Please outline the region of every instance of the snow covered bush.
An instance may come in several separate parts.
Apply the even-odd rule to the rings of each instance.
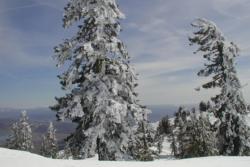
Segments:
[[[41,151],[40,149],[41,155],[52,158],[56,158],[57,152],[57,144],[56,133],[56,129],[54,127],[52,122],[50,122],[47,132],[47,134],[43,136],[42,140]]]
[[[66,40],[55,48],[55,57],[58,62],[58,66],[69,64],[68,70],[58,77],[61,81],[62,88],[68,92],[64,97],[56,98],[57,104],[51,108],[57,112],[57,116],[59,120],[69,119],[78,124],[75,132],[68,137],[68,141],[72,151],[73,157],[81,159],[94,156],[97,152],[100,160],[119,160],[134,159],[129,153],[129,143],[135,143],[135,138],[134,133],[139,122],[147,118],[147,111],[142,106],[138,104],[137,95],[135,88],[137,85],[137,77],[133,69],[130,64],[130,59],[123,43],[119,38],[121,27],[119,22],[124,16],[118,8],[116,0],[70,0],[68,4],[65,8],[65,12],[63,20],[64,26],[66,29],[75,23],[79,24],[77,33],[71,38]]]
[[[237,76],[235,65],[235,59],[239,54],[239,48],[232,42],[228,42],[221,32],[214,23],[205,19],[197,19],[192,25],[193,27],[198,29],[193,36],[189,38],[191,45],[197,44],[199,47],[196,53],[199,52],[203,53],[203,57],[208,61],[205,64],[205,68],[199,71],[198,75],[206,77],[211,76],[212,80],[209,82],[204,84],[202,87],[206,89],[217,88],[220,90],[220,93],[211,99],[213,103],[212,106],[215,116],[219,119],[220,123],[218,129],[219,148],[220,154],[225,155],[249,155],[249,136],[250,138],[249,128],[246,123],[245,119],[248,112],[246,103],[242,95],[242,86]]]
[[[31,126],[28,122],[27,112],[26,111],[22,111],[21,113],[21,117],[18,122],[15,122],[12,126],[11,131],[12,129],[12,135],[7,140],[7,147],[11,149],[14,149],[26,151],[32,151],[33,147],[34,148],[32,140],[32,133]]]

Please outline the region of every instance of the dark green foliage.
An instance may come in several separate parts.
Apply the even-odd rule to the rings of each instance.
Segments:
[[[197,157],[210,156],[217,155],[218,153],[216,146],[217,148],[217,141],[215,137],[215,133],[212,130],[211,124],[210,123],[207,117],[200,115],[199,116],[194,114],[195,115],[191,115],[189,122],[188,120],[188,125],[186,130],[186,134],[189,139],[185,143],[185,147],[184,151],[183,158]]]
[[[169,120],[169,116],[168,115],[164,117],[163,117],[160,121],[157,128],[155,138],[154,136],[154,141],[156,144],[158,151],[158,153],[161,153],[162,149],[162,144],[164,140],[165,137],[169,136],[171,132],[171,128],[172,128]]]
[[[215,136],[215,133],[209,121],[208,117],[205,112],[197,114],[194,109],[193,109],[192,113],[181,108],[176,114],[175,122],[175,126],[170,138],[172,151],[173,155],[179,158],[186,158],[197,157],[217,155],[218,154],[217,145],[217,140]]]
[[[158,127],[157,128],[157,134],[161,135],[166,134],[164,135],[169,135],[171,132],[171,126],[169,121],[169,117],[168,115],[164,117],[163,117],[159,123]]]
[[[199,110],[200,112],[204,112],[208,111],[209,107],[210,109],[211,107],[209,100],[206,104],[204,101],[201,101],[199,105]]]

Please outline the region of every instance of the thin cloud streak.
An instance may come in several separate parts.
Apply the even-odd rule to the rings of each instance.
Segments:
[[[32,5],[27,5],[10,8],[7,8],[3,10],[0,10],[0,14],[1,14],[14,11],[17,10],[29,8],[32,8],[42,6],[42,4],[30,4]]]

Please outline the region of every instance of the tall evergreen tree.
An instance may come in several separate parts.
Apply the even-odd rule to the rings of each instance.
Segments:
[[[124,16],[118,8],[116,0],[71,0],[66,7],[63,21],[65,28],[71,27],[73,23],[80,23],[77,33],[72,38],[67,40],[55,48],[55,57],[58,62],[58,66],[70,64],[68,70],[58,77],[61,81],[62,89],[66,90],[70,90],[66,96],[56,99],[58,103],[51,108],[57,112],[57,116],[59,120],[69,119],[78,124],[75,132],[68,138],[74,158],[85,158],[94,156],[97,151],[101,160],[116,160],[133,159],[128,153],[128,143],[134,140],[134,128],[138,123],[144,119],[143,115],[147,116],[146,112],[141,105],[138,104],[137,95],[135,91],[137,77],[133,69],[130,64],[130,59],[122,41],[119,38],[121,27],[119,22]]]
[[[244,155],[248,154],[246,150],[249,150],[249,128],[246,124],[245,117],[248,113],[246,104],[241,91],[242,87],[236,73],[235,64],[235,57],[239,56],[239,50],[237,46],[232,42],[228,42],[220,31],[215,24],[210,21],[203,19],[198,19],[191,25],[199,30],[194,33],[194,36],[189,38],[191,45],[195,44],[199,45],[197,52],[202,52],[205,59],[207,59],[207,63],[205,63],[205,68],[199,71],[198,76],[212,77],[211,81],[203,85],[203,88],[207,89],[214,88],[220,88],[220,93],[211,99],[214,104],[213,109],[215,111],[215,115],[220,121],[220,125],[218,130],[219,135],[219,139],[220,153],[224,155]]]
[[[28,122],[27,112],[22,110],[21,117],[18,122],[14,123],[12,126],[12,134],[8,140],[7,138],[7,147],[11,149],[14,149],[26,151],[32,151],[33,147],[34,148],[32,140],[32,133],[31,126]]]
[[[44,156],[52,158],[56,158],[57,152],[57,144],[56,133],[56,129],[54,127],[52,122],[50,122],[47,132],[47,134],[43,136],[42,144],[41,149],[41,154]]]

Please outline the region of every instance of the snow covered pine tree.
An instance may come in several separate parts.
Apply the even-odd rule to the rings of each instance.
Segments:
[[[180,106],[177,113],[175,113],[174,127],[173,132],[171,139],[171,144],[172,152],[176,157],[181,158],[186,158],[186,151],[185,147],[188,147],[184,144],[191,139],[189,137],[187,134],[188,119],[187,121],[187,119],[190,114],[190,111]]]
[[[66,142],[63,150],[63,155],[62,159],[72,159],[72,153],[69,143],[70,142]]]
[[[227,41],[221,32],[216,26],[215,24],[210,21],[203,19],[198,19],[191,25],[194,27],[200,29],[194,33],[194,36],[189,38],[191,45],[195,44],[199,45],[197,52],[202,52],[204,53],[203,57],[209,62],[205,64],[205,68],[201,70],[198,74],[200,76],[212,76],[212,81],[209,82],[203,85],[203,88],[207,89],[212,88],[220,88],[220,93],[211,99],[214,104],[213,109],[214,107],[215,116],[220,120],[220,124],[218,130],[219,144],[219,148],[220,154],[225,155],[249,155],[249,128],[246,123],[245,118],[248,112],[246,104],[241,91],[242,87],[236,73],[234,58],[239,56],[239,50],[237,46],[233,43]]]
[[[54,127],[52,122],[50,122],[47,132],[47,134],[43,136],[42,144],[41,149],[41,155],[52,158],[56,158],[57,152],[57,141],[56,136],[55,132],[56,134],[56,129]]]
[[[166,116],[161,119],[157,128],[157,134],[160,135],[169,135],[171,132],[171,126],[168,114],[167,116]]]
[[[26,151],[30,151],[32,150],[34,146],[33,147],[32,136],[32,131],[29,123],[28,122],[27,112],[26,111],[22,111],[20,120],[12,125],[12,130],[13,134],[11,135],[9,139],[7,139],[7,147],[11,149],[14,149]]]
[[[122,41],[118,37],[121,30],[119,22],[124,16],[120,11],[115,0],[70,0],[65,9],[64,20],[63,18],[65,28],[71,27],[73,23],[82,21],[83,22],[79,27],[77,34],[55,48],[55,57],[58,61],[58,66],[62,65],[68,62],[70,65],[67,71],[60,76],[62,89],[71,91],[64,97],[56,98],[58,104],[50,108],[57,111],[58,120],[69,119],[78,124],[75,132],[68,139],[74,158],[85,158],[94,156],[97,151],[100,160],[120,160],[133,159],[128,152],[129,148],[129,143],[134,142],[134,130],[138,123],[144,119],[143,116],[147,117],[147,111],[142,106],[138,104],[137,95],[135,91],[137,77],[133,69],[129,63],[130,59]]]
[[[135,142],[134,147],[131,148],[134,155],[133,156],[136,160],[143,161],[151,161],[155,159],[153,158],[158,156],[158,153],[149,148],[153,147],[154,143],[154,138],[155,132],[154,134],[154,129],[150,123],[146,120],[144,120],[139,123],[136,133],[135,131]]]
[[[160,152],[161,154],[163,145],[164,139],[164,138],[168,136],[169,138],[171,135],[173,130],[171,129],[173,128],[170,123],[169,117],[168,115],[164,117],[159,121],[159,122],[158,126],[156,130],[156,133],[154,138],[154,142],[156,143],[158,151],[159,154]]]
[[[190,115],[188,120],[186,124],[185,139],[183,145],[184,145],[183,156],[185,156],[181,158],[201,157],[208,156],[213,156],[218,154],[218,150],[217,150],[215,134],[212,130],[210,122],[207,113],[200,113],[192,112]]]

